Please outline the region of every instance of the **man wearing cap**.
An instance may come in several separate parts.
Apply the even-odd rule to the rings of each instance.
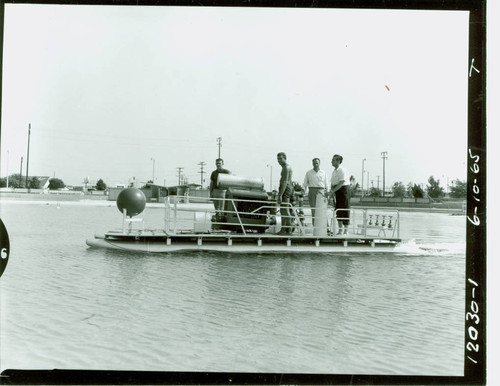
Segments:
[[[350,209],[350,176],[348,170],[341,166],[343,159],[342,155],[335,154],[332,159],[332,165],[334,168],[331,178],[331,194],[334,199],[334,206],[336,210],[336,214],[339,227],[338,235],[347,233],[347,228],[349,224]]]
[[[316,198],[318,193],[326,194],[328,190],[329,184],[326,172],[320,169],[320,159],[315,157],[312,161],[313,169],[309,170],[306,174],[304,180],[303,187],[306,193],[308,191],[309,206],[311,207],[312,219],[313,224],[314,226],[315,218]]]

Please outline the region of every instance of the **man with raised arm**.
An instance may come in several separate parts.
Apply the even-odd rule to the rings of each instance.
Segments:
[[[279,189],[277,199],[277,204],[280,208],[280,212],[282,216],[282,228],[278,234],[291,234],[291,229],[290,227],[291,223],[290,200],[293,193],[292,178],[292,170],[291,166],[287,162],[286,155],[283,151],[277,154],[277,162],[282,166],[281,175]]]

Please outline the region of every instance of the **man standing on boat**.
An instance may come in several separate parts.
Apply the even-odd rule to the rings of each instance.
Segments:
[[[277,154],[277,159],[282,168],[279,189],[277,199],[277,204],[280,208],[280,212],[282,216],[281,223],[282,221],[282,228],[278,234],[291,234],[291,227],[290,229],[291,222],[291,215],[289,206],[291,198],[293,194],[292,177],[292,169],[290,165],[286,162],[286,155],[283,151]]]
[[[320,169],[320,159],[315,157],[312,161],[313,169],[309,170],[306,174],[304,180],[303,187],[305,192],[309,191],[308,196],[309,204],[311,208],[312,218],[313,225],[314,225],[315,219],[316,198],[318,193],[320,193],[326,196],[328,190],[329,184],[326,172]]]
[[[223,159],[219,158],[215,162],[216,166],[216,170],[211,173],[210,180],[210,197],[216,199],[213,200],[215,209],[217,211],[223,210],[223,200],[222,200],[225,196],[226,191],[218,188],[217,184],[218,180],[218,174],[232,174],[229,170],[224,168],[224,163]]]
[[[334,201],[334,206],[336,210],[336,214],[339,227],[338,235],[347,233],[347,228],[349,224],[350,208],[350,176],[348,170],[341,166],[343,159],[342,155],[335,154],[332,159],[332,166],[336,169],[332,172],[331,181],[331,194]]]

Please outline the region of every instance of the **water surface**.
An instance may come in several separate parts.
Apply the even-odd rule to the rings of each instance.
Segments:
[[[9,263],[0,281],[1,328],[0,369],[81,369],[250,372],[433,375],[463,376],[465,261],[465,217],[431,213],[401,213],[401,233],[407,241],[401,253],[277,254],[230,254],[222,253],[154,254],[99,250],[86,247],[85,239],[121,226],[121,216],[112,202],[109,207],[76,204],[2,203],[0,215],[9,232],[12,247]],[[161,227],[163,210],[148,208],[145,214],[146,226]]]

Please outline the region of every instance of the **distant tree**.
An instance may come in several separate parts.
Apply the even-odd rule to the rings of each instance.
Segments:
[[[406,195],[406,188],[402,182],[395,182],[392,187],[393,198],[394,197],[405,197]]]
[[[462,181],[457,179],[452,181],[452,185],[450,188],[450,197],[455,198],[466,198],[467,194],[467,185],[465,181]]]
[[[429,185],[426,186],[426,191],[429,197],[434,198],[439,198],[443,196],[444,196],[444,188],[440,186],[440,181],[435,179],[433,176],[430,176],[428,180]]]
[[[410,198],[413,198],[413,185],[415,185],[411,182],[409,182],[406,186],[406,196]]]
[[[373,187],[369,189],[367,195],[370,197],[380,197],[381,195],[381,190]]]
[[[49,180],[49,184],[48,188],[51,190],[55,190],[66,187],[63,181],[57,178],[52,178],[50,179]]]
[[[105,190],[107,187],[107,186],[103,180],[101,179],[99,179],[96,184],[96,190],[101,191]]]
[[[6,178],[0,178],[0,188],[2,188],[6,187]]]
[[[411,195],[409,194],[410,197],[415,198],[423,198],[424,196],[424,192],[422,188],[419,185],[410,183],[408,186],[408,190],[411,194]]]
[[[356,182],[354,185],[351,185],[351,194],[354,195],[359,194],[357,193],[361,191],[359,183]]]
[[[31,189],[40,189],[40,183],[41,183],[38,177],[31,177],[28,181],[28,187]]]
[[[21,174],[18,173],[13,174],[9,175],[9,187],[17,188],[21,188],[25,186],[25,178],[19,175]]]

